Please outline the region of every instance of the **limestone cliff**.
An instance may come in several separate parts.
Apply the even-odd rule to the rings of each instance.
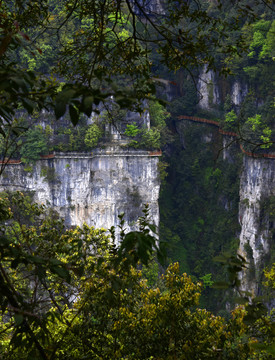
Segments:
[[[54,208],[64,217],[67,225],[80,225],[85,222],[89,225],[107,229],[118,224],[118,215],[125,211],[125,219],[127,227],[134,229],[132,224],[142,213],[142,204],[149,203],[152,221],[158,226],[159,220],[158,198],[159,194],[158,159],[159,154],[138,150],[128,150],[113,146],[105,149],[96,149],[93,154],[77,153],[58,153],[51,159],[42,159],[36,162],[30,172],[25,172],[23,164],[15,164],[7,165],[5,171],[0,180],[0,190],[26,190],[34,192],[34,200]]]
[[[199,92],[200,98],[198,105],[201,108],[207,110],[213,110],[213,106],[220,105],[225,99],[224,89],[223,89],[221,84],[221,80],[217,74],[212,70],[207,71],[207,66],[205,66],[200,73],[199,78],[197,83],[197,87]],[[248,92],[248,88],[247,84],[243,84],[239,79],[235,78],[232,80],[227,82],[226,87],[232,103],[237,109],[240,106]]]
[[[240,252],[245,255],[249,262],[249,266],[247,270],[243,275],[243,287],[257,295],[259,282],[263,267],[266,265],[274,237],[275,224],[274,219],[275,180],[275,161],[272,159],[254,158],[245,156],[243,160],[243,167],[240,185],[240,199],[239,220],[241,225],[240,244]]]
[[[199,77],[198,83],[197,85],[200,97],[199,106],[200,107],[208,110],[215,104],[219,104],[220,100],[220,90],[217,84],[217,78],[215,73],[211,70],[207,72],[207,66],[204,66],[204,67]]]

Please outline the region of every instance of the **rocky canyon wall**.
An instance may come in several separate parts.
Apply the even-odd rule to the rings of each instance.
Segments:
[[[240,198],[239,211],[239,222],[241,226],[239,251],[247,260],[249,264],[247,269],[242,275],[242,285],[244,290],[251,291],[255,296],[259,294],[261,286],[263,270],[269,263],[272,255],[272,247],[274,242],[275,222],[274,216],[275,202],[275,159],[270,159],[243,155],[243,165],[240,171],[240,187],[239,194]],[[217,74],[210,70],[206,73],[206,66],[201,72],[198,81],[198,88],[201,96],[197,107],[205,110],[212,111],[225,99],[223,95],[222,87]],[[248,92],[248,85],[235,78],[226,84],[227,89],[227,93],[230,97],[231,102],[237,114]],[[224,135],[223,140],[223,159],[227,160],[231,163],[235,161],[229,145],[234,139]],[[260,102],[255,100],[255,105]]]
[[[242,289],[250,292],[255,296],[262,293],[263,269],[270,265],[274,260],[275,218],[275,160],[273,153],[265,154],[255,154],[255,157],[246,155],[236,140],[236,136],[225,134],[218,130],[218,125],[200,122],[198,117],[189,122],[188,117],[181,119],[177,125],[177,129],[182,147],[193,159],[189,168],[194,172],[196,157],[200,160],[205,154],[200,150],[204,148],[206,152],[216,152],[216,160],[207,164],[200,163],[201,169],[200,178],[207,178],[210,166],[218,167],[221,171],[221,180],[223,184],[221,188],[213,189],[218,197],[216,201],[224,207],[217,212],[217,219],[224,210],[228,211],[223,219],[227,218],[230,229],[223,229],[226,240],[225,246],[230,244],[230,236],[226,235],[227,232],[234,231],[234,239],[239,238],[239,244],[235,243],[230,249],[238,252],[246,258],[248,263],[247,269],[241,274],[242,280]],[[201,198],[206,197],[205,190],[205,184],[202,180],[198,188]],[[232,203],[232,199],[238,195],[236,212],[229,213]],[[214,234],[220,230],[220,226],[215,227],[215,223],[211,222],[210,231]],[[240,228],[234,228],[235,224],[228,221],[232,216],[239,221]],[[200,210],[196,209],[194,215],[207,219],[207,214],[199,214]],[[205,238],[207,246],[211,246],[211,239]],[[227,172],[226,168],[236,168],[235,172]],[[206,211],[210,213],[214,209],[209,207]],[[188,204],[187,212],[192,211]],[[188,168],[187,159],[184,165]],[[187,187],[189,179],[186,179]],[[269,154],[270,158],[264,157]]]

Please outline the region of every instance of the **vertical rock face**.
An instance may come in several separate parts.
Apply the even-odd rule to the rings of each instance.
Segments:
[[[118,215],[124,212],[127,228],[134,229],[133,223],[142,213],[142,209],[144,202],[149,204],[152,221],[158,226],[159,220],[158,198],[159,194],[158,159],[157,155],[153,155],[146,151],[130,150],[123,150],[118,147],[110,147],[103,150],[96,150],[93,155],[74,153],[56,154],[54,159],[40,160],[36,162],[31,173],[26,172],[23,165],[7,165],[5,171],[0,180],[0,190],[25,190],[34,191],[34,200],[54,208],[64,217],[67,225],[80,225],[85,222],[89,225],[107,229],[118,224]]]
[[[165,13],[162,2],[161,0],[139,0],[137,1],[139,5],[138,7],[134,2],[134,9],[136,14],[143,15],[143,14],[140,9],[140,7],[149,15],[156,15],[165,14]]]
[[[207,68],[206,65],[200,75],[198,82],[198,88],[201,98],[198,105],[201,109],[211,110],[213,105],[219,105],[221,102],[221,98],[222,90],[221,86],[218,81],[218,76],[211,70],[207,72],[206,71]],[[239,80],[235,80],[232,85],[230,92],[230,96],[232,103],[236,106],[240,106],[243,101],[244,101],[245,97],[248,93],[248,89],[247,84],[242,84]]]
[[[275,226],[271,208],[275,195],[275,161],[261,158],[244,157],[243,169],[240,186],[240,200],[239,219],[242,227],[240,237],[240,252],[249,260],[249,268],[242,274],[243,286],[245,290],[251,291],[256,296],[258,292],[258,284],[262,270],[265,265],[265,259],[269,252],[273,240],[272,238]]]
[[[202,108],[208,110],[210,109],[213,104],[219,104],[220,102],[220,95],[219,90],[214,72],[211,70],[207,72],[207,67],[206,65],[200,75],[200,77],[198,83],[198,90],[200,94],[201,98],[198,105]]]
[[[247,85],[242,85],[239,81],[235,81],[232,86],[231,91],[231,97],[232,103],[236,106],[240,106],[246,95],[247,95],[248,91]]]

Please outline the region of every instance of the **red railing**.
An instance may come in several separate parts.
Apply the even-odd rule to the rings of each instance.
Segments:
[[[17,160],[13,159],[3,159],[5,160],[0,160],[0,164],[6,164],[13,165],[13,164],[15,165],[20,164],[22,163],[21,159]],[[42,155],[41,154],[40,159],[46,160],[47,159],[51,159],[55,157],[55,154],[49,154],[47,155]]]
[[[157,150],[155,151],[151,151],[149,152],[149,156],[161,156],[162,155],[162,151],[161,150]]]
[[[47,155],[41,155],[40,158],[43,159],[50,159],[55,158],[55,154],[49,154]]]
[[[177,117],[179,118],[177,119],[182,120],[184,119],[194,121],[196,122],[210,124],[216,126],[219,128],[219,133],[223,135],[231,136],[236,137],[238,136],[238,134],[234,132],[229,132],[224,130],[220,128],[220,126],[219,122],[198,117],[188,116],[182,115]],[[262,157],[270,159],[275,159],[275,154],[265,153],[257,154],[253,152],[249,152],[245,150],[241,144],[240,143],[240,148],[243,153],[248,156],[250,156],[256,158],[262,158]]]
[[[21,164],[21,160],[9,159],[11,160],[5,159],[4,160],[0,160],[0,164]]]

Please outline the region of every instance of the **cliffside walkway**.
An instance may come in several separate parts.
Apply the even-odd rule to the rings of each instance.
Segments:
[[[216,121],[198,117],[183,115],[181,115],[177,117],[180,120],[188,120],[196,122],[201,123],[209,124],[218,127],[219,131],[220,134],[233,137],[238,137],[238,133],[226,131],[220,128],[220,123]],[[253,152],[246,151],[243,147],[241,143],[240,148],[243,153],[248,156],[256,158],[262,158],[275,159],[275,154],[265,153],[257,154]]]
[[[123,149],[119,150],[107,149],[95,149],[95,151],[88,153],[82,153],[72,152],[66,153],[56,152],[46,155],[41,155],[39,160],[48,160],[56,158],[71,158],[69,159],[76,158],[74,159],[86,158],[105,157],[113,156],[115,157],[119,156],[142,157],[146,156],[153,157],[158,157],[162,156],[161,150],[149,151],[145,150]],[[5,159],[0,161],[0,165],[18,165],[22,163],[21,159],[16,160],[14,159]]]

